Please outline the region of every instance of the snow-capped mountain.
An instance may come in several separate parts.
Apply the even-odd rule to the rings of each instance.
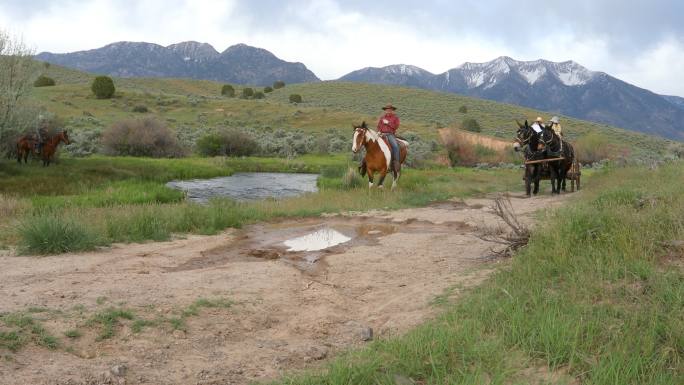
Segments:
[[[194,41],[188,41],[167,46],[166,48],[182,56],[183,60],[186,61],[200,62],[216,58],[220,55],[214,48],[214,47],[207,43],[201,43]]]
[[[629,84],[602,72],[592,71],[573,61],[553,62],[545,60],[519,61],[503,56],[486,63],[465,63],[444,73],[436,75],[416,67],[403,65],[378,68],[366,68],[344,76],[339,80],[402,85],[454,93],[529,107],[560,114],[613,125],[637,131],[684,141],[684,99],[673,97],[667,98]]]

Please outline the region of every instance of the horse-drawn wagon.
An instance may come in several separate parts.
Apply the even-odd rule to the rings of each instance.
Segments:
[[[570,181],[570,191],[575,192],[575,185],[578,192],[581,188],[581,164],[574,158],[568,171],[567,171],[565,179]],[[539,175],[539,180],[551,180],[551,172],[549,166],[549,162],[560,161],[566,160],[563,158],[548,158],[544,159],[524,161],[524,165],[541,164],[541,169]],[[565,190],[565,181],[563,181],[562,189]],[[526,180],[526,176],[524,173],[522,179]]]

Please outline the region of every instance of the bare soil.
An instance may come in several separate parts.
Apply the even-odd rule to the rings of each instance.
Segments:
[[[190,236],[168,242],[120,245],[95,252],[43,257],[21,257],[6,253],[0,257],[0,312],[26,311],[31,307],[52,309],[34,314],[53,335],[60,337],[60,347],[54,351],[31,343],[15,353],[0,349],[0,384],[242,384],[273,379],[286,372],[315,367],[341,351],[367,344],[372,330],[374,339],[400,334],[439,313],[433,299],[447,292],[454,298],[465,289],[481,283],[495,268],[498,262],[489,258],[491,249],[501,246],[483,241],[476,235],[504,224],[493,214],[491,198],[450,201],[423,208],[335,215],[259,224],[213,236]],[[174,330],[168,325],[149,326],[134,334],[130,321],[122,321],[111,339],[97,340],[98,326],[87,325],[87,318],[108,307],[128,308],[141,318],[172,317],[200,298],[233,300],[231,307],[201,308],[198,315],[186,318],[186,331]],[[331,228],[351,237],[352,241],[318,252],[288,252],[282,242],[324,228]],[[542,196],[530,199],[512,197],[513,208],[529,225],[537,210],[561,204],[565,197]],[[83,332],[81,338],[69,339],[62,334],[71,328]]]

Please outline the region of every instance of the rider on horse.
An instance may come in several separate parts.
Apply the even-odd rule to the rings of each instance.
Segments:
[[[380,118],[377,125],[378,130],[388,141],[390,145],[392,154],[392,165],[395,172],[399,172],[401,167],[399,147],[396,137],[396,132],[400,124],[399,117],[395,114],[396,108],[390,103],[382,108],[384,113]]]
[[[47,120],[42,120],[36,130],[36,134],[35,153],[42,153],[42,148],[48,138],[49,130],[49,124]]]

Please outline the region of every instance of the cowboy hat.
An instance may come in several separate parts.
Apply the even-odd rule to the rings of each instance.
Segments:
[[[382,110],[386,110],[390,109],[394,110],[398,109],[391,104],[391,103],[389,103],[383,107]]]
[[[559,122],[559,118],[557,116],[553,116],[550,120],[551,123],[558,124]]]
[[[543,123],[543,119],[541,117],[537,117],[535,121],[536,122]]]

